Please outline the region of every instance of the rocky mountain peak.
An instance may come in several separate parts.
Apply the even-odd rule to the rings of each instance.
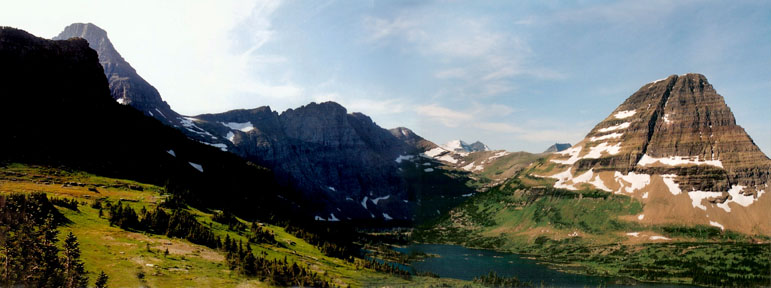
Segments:
[[[466,153],[482,151],[489,151],[490,149],[488,146],[479,141],[469,144],[467,142],[460,140],[452,140],[441,146],[446,149],[450,151],[461,153]]]
[[[106,31],[91,23],[75,23],[66,27],[54,40],[64,40],[72,38],[81,38],[88,41],[89,47],[98,53],[99,62],[103,67],[104,73],[107,78],[113,98],[120,103],[132,106],[146,115],[151,116],[166,124],[175,125],[180,125],[180,115],[172,110],[168,104],[162,100],[159,92],[150,84],[137,74],[135,70],[117,51],[109,39]]]
[[[737,124],[732,112],[703,74],[672,75],[670,77],[645,84],[591,130],[584,140],[569,149],[552,154],[550,162],[569,166],[562,172],[549,177],[560,179],[555,186],[574,190],[586,184],[602,190],[647,199],[650,194],[666,191],[658,197],[671,198],[645,207],[662,215],[649,221],[676,221],[677,217],[705,222],[703,218],[709,216],[715,223],[746,231],[757,229],[771,233],[771,225],[757,225],[757,221],[742,220],[724,215],[720,211],[729,213],[734,209],[743,209],[742,217],[761,217],[771,205],[760,203],[771,203],[760,198],[767,189],[771,172],[771,160],[762,153],[742,127]],[[691,208],[710,212],[696,217]],[[718,210],[708,209],[707,202]]]

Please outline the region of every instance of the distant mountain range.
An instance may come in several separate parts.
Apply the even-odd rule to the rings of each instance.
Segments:
[[[365,114],[351,113],[335,102],[313,103],[279,113],[267,107],[234,110],[222,113],[184,116],[173,111],[154,88],[137,74],[135,70],[123,59],[111,43],[105,31],[90,23],[76,23],[69,26],[54,39],[84,38],[99,55],[99,61],[109,82],[112,96],[119,103],[131,106],[163,123],[177,128],[191,139],[271,168],[282,184],[298,189],[314,207],[306,207],[308,214],[319,220],[369,220],[386,221],[397,220],[412,221],[417,212],[423,209],[420,199],[444,193],[447,197],[462,200],[460,196],[474,190],[459,184],[453,191],[440,190],[433,183],[411,184],[405,179],[417,178],[450,183],[459,182],[440,173],[431,177],[407,176],[397,160],[402,155],[416,155],[438,146],[403,127],[387,130],[378,126]],[[469,151],[487,150],[485,144],[477,143],[457,147]],[[430,208],[432,216],[434,210],[447,210],[442,206]],[[412,172],[419,174],[431,173],[420,169]]]

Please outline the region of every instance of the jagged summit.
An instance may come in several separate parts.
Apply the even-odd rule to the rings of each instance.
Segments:
[[[467,142],[460,140],[452,140],[441,146],[450,151],[461,153],[467,152],[466,153],[482,151],[490,151],[491,149],[486,145],[479,141],[469,144]]]
[[[569,149],[552,154],[550,161],[569,167],[550,177],[559,179],[555,185],[562,188],[577,189],[584,185],[611,192],[638,197],[646,202],[655,197],[656,201],[647,203],[642,220],[656,222],[678,222],[688,220],[749,232],[771,234],[771,226],[767,221],[771,204],[763,195],[768,188],[771,160],[762,153],[742,127],[738,126],[730,109],[703,74],[674,75],[645,84],[588,133],[585,139]]]
[[[180,115],[172,110],[168,104],[162,99],[158,91],[140,76],[135,70],[117,51],[110,41],[105,30],[91,23],[75,23],[66,27],[54,40],[64,40],[77,37],[87,40],[90,47],[98,52],[99,62],[103,67],[104,73],[107,78],[113,98],[120,103],[129,105],[144,113],[157,119],[166,124],[175,125],[180,125]]]
[[[569,143],[555,143],[546,149],[543,153],[550,153],[563,151],[571,147],[572,145]]]

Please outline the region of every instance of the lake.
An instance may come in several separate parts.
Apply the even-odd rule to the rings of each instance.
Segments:
[[[590,286],[607,285],[607,287],[627,287],[624,285],[608,284],[616,282],[613,278],[581,275],[566,273],[550,269],[534,260],[523,258],[516,254],[489,250],[473,249],[455,245],[425,244],[417,244],[404,247],[393,248],[397,251],[406,254],[418,252],[437,255],[439,257],[428,257],[423,260],[410,263],[411,270],[415,271],[432,272],[444,278],[453,278],[472,281],[474,277],[487,274],[491,271],[495,271],[500,276],[515,276],[521,281],[529,281],[537,286],[542,283],[552,286]],[[645,286],[670,287],[684,287],[679,285],[645,283]]]

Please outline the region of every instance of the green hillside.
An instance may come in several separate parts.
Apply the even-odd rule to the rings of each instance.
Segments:
[[[88,277],[92,284],[102,270],[109,277],[108,286],[115,287],[250,287],[294,286],[293,282],[282,282],[273,275],[247,275],[241,267],[231,268],[226,249],[192,243],[190,236],[170,237],[163,234],[111,225],[110,206],[132,207],[138,214],[143,209],[151,212],[160,208],[170,215],[174,209],[162,207],[164,202],[170,202],[162,187],[56,168],[11,164],[0,169],[0,196],[44,194],[66,219],[58,228],[60,238],[71,232],[77,237]],[[228,238],[249,247],[255,257],[292,267],[296,263],[298,268],[308,271],[324,282],[338,287],[401,286],[460,285],[470,284],[461,281],[411,275],[401,276],[368,268],[368,261],[358,258],[349,261],[325,255],[321,248],[287,232],[286,227],[265,223],[255,223],[255,227],[265,235],[271,235],[274,241],[248,239],[253,231],[249,222],[232,216],[235,221],[227,224],[221,223],[223,214],[216,211],[204,211],[186,207],[181,209],[194,216],[196,221],[221,240]],[[71,205],[73,199],[77,204]],[[0,205],[0,213],[4,206]]]
[[[768,237],[760,235],[746,235],[705,226],[645,226],[629,220],[642,210],[642,203],[630,197],[592,189],[573,191],[553,188],[554,180],[530,176],[535,169],[548,170],[554,165],[547,165],[541,160],[504,183],[474,197],[433,222],[414,232],[414,241],[430,243],[444,243],[514,252],[529,255],[549,263],[556,269],[591,275],[619,276],[631,282],[644,281],[696,284],[713,286],[732,285],[755,285],[769,283],[771,248]],[[645,240],[635,236],[642,233],[660,241]]]

